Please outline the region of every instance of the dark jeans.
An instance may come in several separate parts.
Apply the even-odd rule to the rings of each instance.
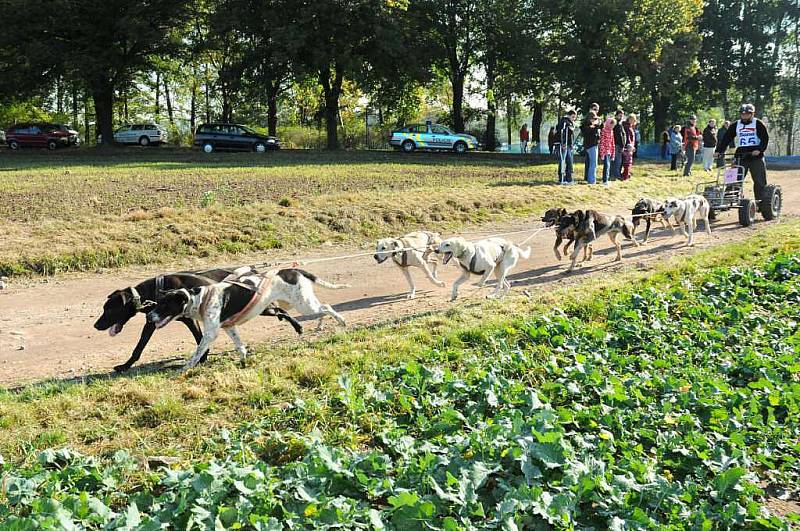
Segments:
[[[603,158],[603,182],[604,184],[609,182],[610,175],[611,173],[611,169],[613,162],[610,154],[606,154]]]
[[[671,154],[671,164],[670,169],[673,170],[677,170],[677,163],[678,155],[678,153]]]
[[[745,176],[749,172],[753,181],[754,196],[756,200],[762,200],[763,192],[767,184],[766,169],[764,158],[762,157],[736,157],[737,164],[743,166],[745,169]]]
[[[615,157],[612,163],[612,177],[617,179],[621,179],[622,156],[623,149],[617,145],[615,148]]]
[[[570,146],[563,151],[560,146],[556,146],[556,152],[559,158],[559,166],[558,168],[559,182],[572,182],[573,178],[573,150]]]
[[[661,147],[661,157],[663,160],[667,160],[668,159],[667,154],[667,144],[662,144]]]
[[[683,174],[685,176],[690,176],[695,157],[695,149],[691,147],[687,146],[686,153],[686,161]]]

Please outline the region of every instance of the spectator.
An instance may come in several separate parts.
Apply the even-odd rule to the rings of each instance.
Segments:
[[[609,187],[609,181],[612,165],[615,155],[615,151],[614,128],[617,121],[613,118],[609,117],[605,122],[600,135],[599,148],[599,156],[603,163],[603,184]]]
[[[633,153],[634,158],[638,158],[639,146],[641,138],[638,121],[633,124],[634,138],[634,155]]]
[[[671,170],[677,170],[677,164],[678,156],[683,149],[683,138],[681,133],[681,129],[679,125],[674,125],[669,131],[669,151],[671,158]]]
[[[714,161],[714,155],[717,144],[717,136],[716,121],[712,118],[708,123],[702,134],[703,142],[703,148],[702,152],[703,166],[705,171],[711,171]]]
[[[519,134],[521,153],[527,153],[528,147],[529,137],[529,133],[526,122],[520,130]]]
[[[573,184],[573,153],[575,136],[574,131],[574,124],[577,114],[575,110],[570,110],[566,114],[559,122],[556,128],[556,141],[555,148],[559,155],[559,160],[558,171],[560,184]]]
[[[550,127],[548,134],[548,146],[550,155],[554,154],[554,147],[556,142],[556,138],[555,127]]]
[[[623,151],[622,160],[622,180],[626,180],[630,179],[630,169],[633,163],[634,148],[634,144],[628,143]]]
[[[618,109],[615,113],[616,124],[614,128],[615,153],[614,162],[612,169],[612,177],[617,179],[621,178],[622,152],[627,142],[627,138],[625,133],[623,124],[624,118],[624,110]]]
[[[628,117],[623,124],[623,128],[625,132],[625,146],[631,144],[634,148],[634,154],[635,156],[636,136],[635,127],[637,124],[637,118],[635,114],[631,113]]]
[[[696,126],[696,116],[692,115],[689,119],[687,124],[681,132],[683,138],[684,148],[686,152],[686,163],[685,163],[683,175],[687,177],[692,175],[692,168],[695,158],[696,153],[700,146],[701,134],[699,130]]]
[[[600,136],[600,128],[599,119],[595,111],[590,110],[580,129],[583,139],[583,143],[585,154],[585,179],[588,184],[595,184],[596,180],[596,172],[598,156],[598,144]]]
[[[727,131],[730,126],[730,121],[726,120],[723,123],[722,127],[719,128],[717,135],[718,141],[726,136]],[[723,152],[723,156],[717,158],[717,167],[719,168],[724,167],[725,162],[724,159],[724,150]],[[725,150],[734,147],[732,142],[730,146],[726,146]]]
[[[668,149],[670,138],[670,134],[666,128],[661,135],[661,158],[664,160],[668,160]]]
[[[591,103],[589,107],[589,111],[594,111],[597,116],[599,117],[600,113],[600,105],[597,103]]]

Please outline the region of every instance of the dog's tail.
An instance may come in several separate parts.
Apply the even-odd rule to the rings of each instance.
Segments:
[[[523,259],[528,259],[530,256],[531,252],[531,248],[529,245],[527,248],[523,249],[519,247],[517,247],[517,249],[520,255]]]
[[[305,270],[300,269],[296,270],[305,277],[314,283],[324,288],[331,289],[345,289],[351,287],[350,285],[346,284],[338,284],[330,283]]]

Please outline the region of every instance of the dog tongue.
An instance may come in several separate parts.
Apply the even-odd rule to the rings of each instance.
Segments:
[[[109,335],[112,337],[116,336],[122,329],[122,325],[118,324],[114,324],[109,330]]]

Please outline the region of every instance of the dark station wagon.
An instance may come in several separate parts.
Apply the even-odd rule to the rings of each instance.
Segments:
[[[270,150],[280,149],[280,143],[277,138],[261,134],[243,125],[223,123],[201,124],[196,130],[193,145],[199,147],[206,153],[211,153],[218,150],[223,151],[254,151],[260,153]]]

